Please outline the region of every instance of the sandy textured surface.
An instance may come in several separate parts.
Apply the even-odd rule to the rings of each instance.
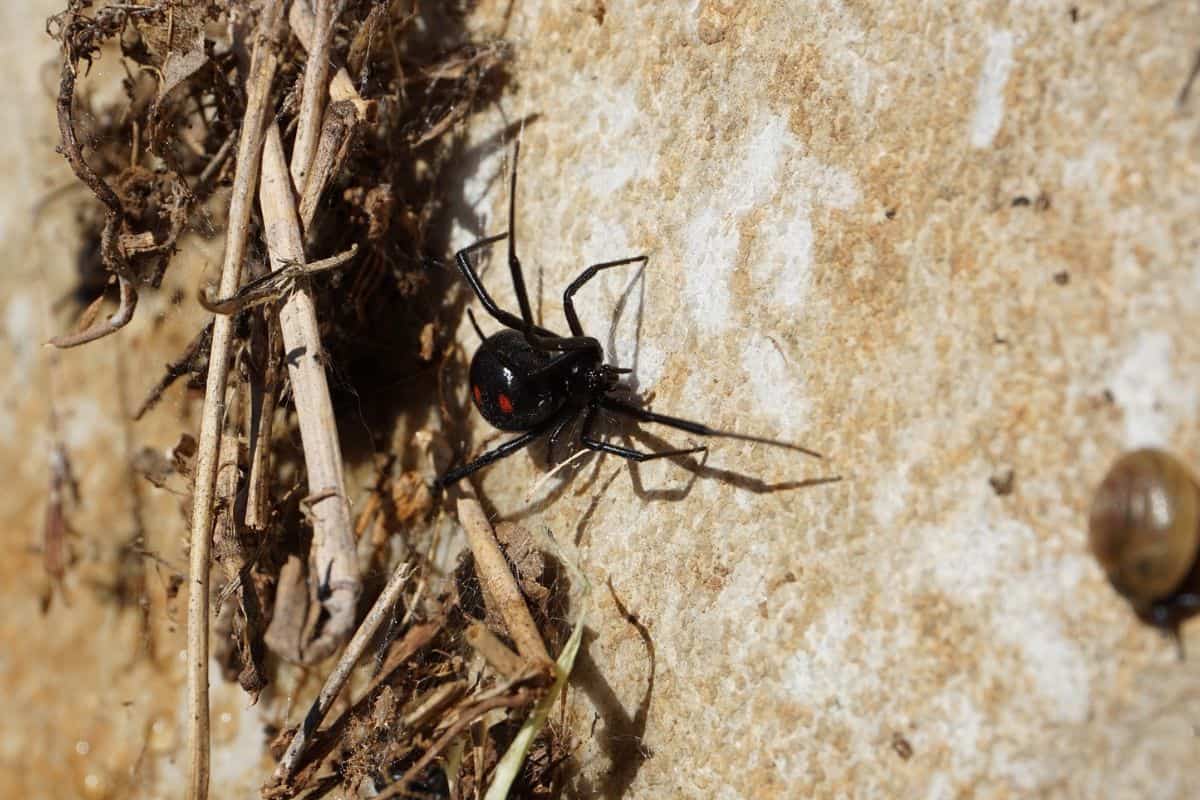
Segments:
[[[935,4],[551,1],[514,3],[504,34],[514,42],[515,91],[470,134],[479,142],[524,117],[520,209],[522,253],[546,323],[561,330],[559,291],[585,264],[645,252],[652,257],[643,274],[609,273],[579,294],[580,316],[660,409],[747,433],[795,439],[828,455],[823,463],[748,442],[716,442],[698,476],[679,465],[584,461],[567,482],[524,495],[541,471],[536,451],[486,473],[481,485],[498,513],[550,532],[574,553],[594,583],[596,604],[570,707],[582,745],[574,788],[583,797],[1200,797],[1200,668],[1131,617],[1086,551],[1083,521],[1090,491],[1118,451],[1140,444],[1166,444],[1200,468],[1200,348],[1193,333],[1200,303],[1199,96],[1175,103],[1200,43],[1200,9],[1193,3]],[[193,295],[200,268],[172,270],[164,291],[146,296],[123,340],[136,341],[146,363],[123,362],[114,339],[50,360],[38,343],[70,320],[47,309],[73,282],[74,193],[35,216],[36,203],[70,177],[53,148],[54,51],[40,31],[55,2],[0,6],[0,59],[9,77],[0,144],[0,241],[9,260],[0,287],[0,462],[3,466],[0,681],[19,717],[0,734],[0,794],[29,797],[158,797],[181,776],[182,598],[166,598],[169,571],[123,555],[138,532],[175,567],[184,565],[184,523],[170,494],[139,488],[110,459],[144,444],[166,448],[196,410],[176,391],[155,419],[131,429],[120,420],[195,326],[194,305],[170,306],[174,287]],[[68,599],[41,615],[40,525],[45,501],[51,394],[83,488]],[[231,686],[216,684],[216,796],[242,795],[263,773],[261,720]],[[490,233],[504,227],[503,146],[461,176]],[[754,492],[754,485],[835,475],[844,482],[784,492]],[[647,628],[654,652],[617,611],[606,581]],[[508,3],[483,3],[481,28],[499,33]],[[145,565],[130,596],[115,578],[130,564]],[[1012,468],[1013,492],[999,496],[988,481]],[[500,260],[485,275],[507,299]],[[683,445],[685,433],[653,431]]]
[[[615,330],[615,353],[659,407],[739,430],[800,440],[829,455],[824,464],[763,447],[727,442],[714,445],[707,465],[773,481],[841,473],[843,484],[762,495],[702,475],[683,498],[653,496],[687,487],[690,473],[672,465],[631,471],[612,458],[584,470],[555,501],[529,518],[574,542],[597,585],[608,579],[652,633],[656,656],[652,693],[647,649],[604,592],[576,702],[581,732],[599,715],[578,786],[605,796],[681,797],[1194,797],[1200,793],[1197,668],[1131,618],[1086,552],[1083,519],[1090,491],[1118,450],[1138,444],[1166,444],[1200,464],[1195,407],[1200,382],[1197,163],[1200,97],[1175,105],[1200,40],[1200,10],[1189,4],[896,4],[517,2],[508,30],[516,45],[519,91],[503,105],[509,120],[538,113],[524,133],[521,203],[525,263],[544,266],[545,319],[559,323],[557,293],[584,264],[646,251],[652,258]],[[613,275],[581,294],[585,325],[605,336],[629,275]],[[499,511],[521,513],[511,469],[483,481]],[[988,480],[1009,467],[1016,473],[1012,495],[997,496]]]

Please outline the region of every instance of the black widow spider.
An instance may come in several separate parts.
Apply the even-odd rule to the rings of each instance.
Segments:
[[[457,265],[486,311],[508,329],[486,337],[468,308],[468,315],[482,342],[470,364],[471,399],[485,420],[497,429],[521,434],[442,476],[436,483],[444,487],[522,449],[548,433],[552,452],[566,426],[582,412],[584,416],[580,441],[585,448],[639,462],[706,451],[705,445],[647,453],[600,440],[593,432],[599,409],[603,409],[642,421],[661,424],[701,436],[732,438],[790,448],[820,459],[820,453],[789,443],[714,429],[700,423],[655,413],[612,396],[621,375],[630,371],[603,363],[604,351],[598,340],[584,333],[573,304],[573,295],[599,272],[611,268],[649,261],[645,255],[599,263],[586,268],[563,292],[563,311],[572,335],[563,337],[534,323],[515,242],[515,205],[519,141],[514,147],[510,184],[509,231],[482,239],[455,253]],[[475,252],[507,238],[509,268],[521,314],[520,318],[498,306],[486,290],[469,258]]]

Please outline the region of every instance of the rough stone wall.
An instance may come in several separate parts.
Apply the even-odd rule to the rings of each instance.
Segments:
[[[579,294],[579,314],[659,409],[751,434],[789,438],[826,453],[824,462],[746,442],[715,441],[700,474],[666,462],[635,468],[609,457],[525,496],[543,468],[522,454],[481,481],[498,513],[553,533],[593,579],[595,605],[570,707],[584,769],[573,785],[581,797],[1200,797],[1196,664],[1133,619],[1086,552],[1083,520],[1091,489],[1120,450],[1147,443],[1167,445],[1200,468],[1200,349],[1191,336],[1200,302],[1196,196],[1200,96],[1176,103],[1200,43],[1200,9],[1193,3],[795,3],[488,0],[477,24],[514,40],[515,90],[471,132],[486,156],[461,176],[488,233],[504,227],[503,125],[524,119],[520,211],[522,253],[545,321],[561,329],[559,291],[585,264],[645,252],[652,257],[644,273],[610,272]],[[167,599],[164,573],[148,572],[151,626],[118,604],[37,611],[44,580],[36,552],[46,484],[50,386],[88,499],[75,521],[91,556],[72,578],[78,603],[91,602],[88,574],[108,578],[134,528],[128,476],[101,465],[131,445],[114,416],[146,382],[109,340],[50,362],[40,343],[60,321],[43,310],[73,281],[72,217],[37,205],[69,176],[53,149],[53,48],[39,34],[56,2],[0,5],[0,56],[14,94],[0,111],[0,241],[10,260],[0,283],[0,455],[9,489],[0,495],[2,680],[21,719],[0,736],[0,793],[32,797],[151,795],[182,776],[179,602]],[[215,792],[244,794],[264,772],[259,713],[217,681]],[[201,264],[143,303],[127,336],[156,364],[178,351],[197,320],[167,306],[174,287],[193,294]],[[178,399],[164,418],[137,429],[136,443],[167,447],[189,412]],[[150,526],[152,547],[182,564],[183,523]],[[144,493],[145,517],[177,523],[173,497]],[[759,493],[755,485],[836,475],[842,483]],[[621,615],[606,582],[645,627],[654,650]],[[1012,469],[1013,491],[1001,496],[988,481]],[[504,299],[502,268],[486,273]],[[152,785],[133,779],[150,759]],[[687,434],[652,431],[680,444]],[[460,245],[484,232],[462,229]]]
[[[1196,191],[1200,96],[1176,103],[1200,44],[1200,10],[1190,3],[702,3],[517,2],[510,20],[519,89],[502,107],[509,122],[536,113],[524,130],[519,193],[524,261],[544,268],[545,319],[560,325],[557,293],[584,264],[644,251],[652,256],[643,276],[609,275],[579,295],[585,324],[607,342],[615,304],[629,290],[612,352],[660,408],[737,430],[798,440],[828,455],[822,463],[758,445],[716,441],[705,465],[772,482],[842,474],[842,483],[764,495],[666,463],[633,470],[612,458],[587,466],[553,502],[528,516],[573,543],[598,588],[608,579],[649,630],[656,651],[652,693],[646,647],[603,588],[574,709],[583,735],[599,715],[577,786],[628,797],[1196,797],[1200,792],[1196,666],[1130,616],[1086,551],[1084,521],[1090,492],[1118,451],[1140,444],[1168,445],[1200,468],[1196,407],[1200,354],[1192,333],[1200,304]],[[521,513],[523,489],[508,469],[483,480],[500,513]],[[504,191],[494,188],[491,230],[503,227]],[[1000,496],[988,482],[1013,470],[1013,492]]]

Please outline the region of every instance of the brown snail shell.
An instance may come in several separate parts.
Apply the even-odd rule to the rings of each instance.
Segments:
[[[1089,541],[1091,549],[1116,589],[1141,612],[1169,598],[1178,590],[1193,569],[1200,546],[1200,491],[1190,471],[1170,454],[1156,449],[1142,449],[1122,455],[1110,469],[1095,494],[1089,517]]]

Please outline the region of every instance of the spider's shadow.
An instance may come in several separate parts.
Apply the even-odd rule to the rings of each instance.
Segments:
[[[742,490],[758,494],[767,494],[811,487],[841,481],[841,476],[826,476],[789,481],[769,482],[745,473],[707,465],[707,457],[711,451],[706,451],[699,460],[688,455],[672,460],[683,468],[691,472],[693,476],[686,486],[676,489],[666,489],[648,488],[643,484],[637,464],[630,464],[635,494],[645,501],[676,501],[684,499],[691,491],[696,481],[701,478],[721,481]],[[651,449],[671,448],[670,443],[650,433],[644,428],[639,428],[632,438],[650,445]]]
[[[634,494],[644,502],[678,502],[687,498],[700,479],[717,480],[745,491],[763,494],[807,488],[840,481],[841,476],[825,476],[788,481],[768,482],[752,475],[707,465],[709,450],[698,456],[675,456],[663,460],[690,473],[687,482],[681,486],[671,486],[676,480],[668,470],[660,486],[648,485],[642,475],[641,464],[630,462],[624,464],[630,475]],[[539,514],[556,502],[570,488],[577,495],[585,495],[600,480],[600,488],[595,492],[576,529],[576,545],[581,541],[584,530],[600,504],[602,497],[622,470],[617,468],[601,481],[600,474],[607,459],[592,456],[562,467],[556,483],[538,498],[510,515],[514,519],[522,519]],[[679,446],[659,437],[633,421],[602,414],[598,431],[603,439],[618,438],[627,443],[638,442],[648,451],[668,450]],[[553,465],[548,447],[543,444],[530,450],[530,454],[541,472]],[[576,443],[568,458],[578,452],[578,437],[573,435],[570,440]]]
[[[634,314],[633,347],[629,364],[623,365],[631,370],[625,382],[631,392],[636,393],[639,387],[638,372],[641,339],[645,302],[645,276],[646,264],[642,263],[629,279],[613,309],[607,340],[607,352],[610,358],[615,358],[617,351],[617,334],[627,306],[635,288],[637,289],[637,301]]]
[[[574,794],[580,797],[600,796],[614,800],[624,797],[644,762],[653,755],[644,740],[655,683],[657,663],[655,646],[648,627],[635,615],[629,612],[616,594],[610,581],[608,587],[622,617],[635,628],[647,651],[648,671],[645,688],[632,717],[589,653],[590,645],[595,638],[591,631],[586,631],[584,647],[580,651],[572,675],[572,683],[590,699],[605,727],[595,737],[609,758],[611,770],[599,778],[599,786],[594,786],[586,779],[578,776]]]
[[[666,459],[693,473],[686,484],[675,488],[647,488],[641,476],[640,464],[630,461],[628,465],[636,496],[645,501],[680,501],[688,496],[699,478],[720,480],[737,488],[760,494],[803,488],[841,480],[833,476],[795,481],[767,482],[751,475],[707,465],[708,451],[698,457],[684,456]],[[607,355],[613,359],[617,350],[617,336],[624,315],[636,288],[637,298],[634,314],[633,347],[629,367],[631,372],[622,385],[636,403],[640,399],[637,367],[639,362],[640,346],[645,307],[645,263],[630,277],[614,306],[607,337]],[[601,416],[600,432],[605,439],[617,433],[628,443],[631,436],[653,453],[678,447],[651,433],[631,420],[619,419],[609,413]],[[546,503],[558,497],[572,476],[582,471],[582,467],[571,466],[564,469],[568,477],[560,482]],[[587,484],[577,490],[580,494],[597,479],[601,459],[592,459],[598,467],[589,475]],[[588,520],[597,506],[595,500],[584,516]],[[604,482],[601,492],[607,490],[616,473]],[[583,533],[581,526],[576,535],[577,542]],[[540,511],[545,506],[540,502],[536,510]],[[574,434],[569,440],[578,441]],[[548,461],[554,454],[547,454]]]

